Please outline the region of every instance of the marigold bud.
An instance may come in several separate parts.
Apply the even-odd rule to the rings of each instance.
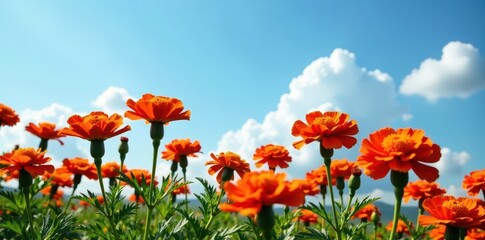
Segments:
[[[360,188],[361,182],[360,175],[361,177],[362,172],[359,168],[355,168],[352,170],[352,174],[349,179],[349,182],[350,196],[354,196],[356,191]]]
[[[120,142],[121,141],[119,146],[118,151],[120,154],[121,155],[125,156],[126,154],[127,152],[128,154],[129,149],[128,142],[128,138],[123,136],[120,138]]]
[[[409,175],[408,172],[401,172],[393,170],[391,172],[391,182],[395,188],[399,189],[403,189],[408,183],[409,179]]]
[[[223,171],[221,175],[221,178],[222,182],[230,181],[233,177],[234,173],[234,169],[229,168],[225,167],[224,167],[222,171]]]
[[[91,142],[90,149],[90,153],[92,157],[96,160],[97,158],[101,159],[104,156],[105,152],[104,140],[92,140]]]

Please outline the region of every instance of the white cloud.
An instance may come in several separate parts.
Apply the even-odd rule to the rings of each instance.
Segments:
[[[451,195],[455,197],[466,197],[468,196],[466,191],[463,188],[459,187],[456,186],[452,184],[447,189],[446,187],[447,192],[446,195]]]
[[[292,146],[292,142],[299,140],[291,135],[291,128],[295,120],[304,119],[307,112],[317,109],[324,111],[333,110],[343,111],[350,114],[351,118],[357,120],[361,134],[367,134],[401,117],[403,109],[395,100],[397,93],[392,79],[389,75],[378,70],[369,71],[355,64],[355,54],[343,49],[335,49],[329,57],[323,57],[316,60],[306,67],[301,75],[293,79],[289,86],[290,91],[282,95],[275,111],[270,112],[265,116],[263,121],[259,122],[253,119],[248,119],[239,130],[230,131],[223,135],[218,144],[217,152],[228,151],[234,151],[250,162],[253,170],[255,168],[252,159],[255,149],[262,145],[270,143],[283,145],[287,147],[293,159],[289,169],[285,170],[291,179],[295,177],[302,178],[306,172],[323,164],[318,149],[318,144],[312,144],[296,151]],[[346,157],[351,160],[357,155],[358,146],[351,150],[338,150],[335,157]]]
[[[407,95],[420,95],[431,101],[435,101],[441,98],[449,98],[453,97],[466,98],[479,91],[485,87],[485,61],[479,53],[479,50],[472,45],[459,42],[450,42],[443,48],[441,59],[438,60],[429,58],[423,61],[418,69],[414,69],[403,81],[400,87],[400,93]]]
[[[410,121],[413,117],[413,115],[411,114],[406,114],[408,113],[402,115],[402,119],[406,122]]]
[[[433,164],[439,171],[441,176],[452,174],[455,175],[462,175],[462,171],[466,164],[471,158],[469,153],[464,151],[460,152],[452,152],[451,149],[445,147],[441,149],[442,158],[438,162]]]
[[[127,99],[132,98],[129,94],[127,90],[123,88],[112,86],[108,88],[92,102],[92,105],[109,114],[115,113],[122,114],[128,109],[126,105]]]

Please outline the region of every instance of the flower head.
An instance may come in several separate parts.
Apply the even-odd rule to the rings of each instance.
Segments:
[[[299,213],[298,220],[299,220],[305,223],[317,223],[318,221],[318,215],[315,213],[307,209],[301,209],[301,211]]]
[[[185,185],[183,185],[179,187],[172,192],[172,195],[178,195],[187,194],[185,193],[189,194],[190,192],[190,190],[187,184]]]
[[[401,234],[406,233],[404,234],[410,235],[410,231],[407,226],[405,222],[399,218],[396,230],[396,233]],[[391,231],[392,229],[393,221],[390,221],[386,227],[387,230]],[[412,223],[411,226],[412,228]]]
[[[92,163],[87,159],[79,157],[75,157],[70,159],[66,158],[63,161],[63,165],[56,171],[61,174],[66,173],[70,173],[76,175],[83,175],[89,178],[90,179],[97,180],[98,178],[97,171],[95,165]]]
[[[53,173],[45,173],[43,177],[44,181],[49,179],[51,180],[50,184],[52,185],[56,185],[60,187],[72,187],[73,185],[72,173],[64,171],[61,168],[55,169]],[[61,169],[60,171],[59,173],[59,169]]]
[[[469,228],[467,232],[467,237],[466,235],[465,240],[481,240],[485,239],[485,230],[477,228]]]
[[[162,123],[166,124],[172,121],[181,120],[190,120],[190,110],[184,111],[183,103],[179,99],[161,96],[155,96],[151,94],[144,94],[141,99],[137,100],[136,102],[131,99],[127,100],[126,104],[131,110],[125,112],[124,116],[132,120],[144,119],[148,122],[152,123],[155,122]]]
[[[59,138],[65,137],[66,135],[62,133],[61,134],[61,130],[56,130],[56,124],[51,123],[47,122],[43,122],[36,125],[33,123],[29,123],[29,125],[25,127],[25,130],[40,138],[44,140],[57,140],[62,145],[64,144]]]
[[[20,121],[19,117],[12,108],[0,103],[0,126],[13,126]]]
[[[266,162],[270,169],[275,169],[277,166],[281,168],[285,168],[289,167],[288,162],[291,162],[291,157],[287,149],[283,146],[271,144],[267,144],[262,146],[255,151],[253,158],[256,162],[255,164],[258,168],[262,167]]]
[[[317,185],[328,185],[327,172],[326,166],[324,165],[322,165],[318,168],[314,169],[307,173],[306,174],[306,179],[311,182],[312,182]],[[331,180],[334,181],[334,178]]]
[[[143,197],[140,197],[142,196],[135,194],[133,194],[129,196],[129,201],[141,204],[144,204],[145,203]]]
[[[423,207],[430,215],[421,215],[417,218],[420,225],[432,225],[443,224],[460,228],[485,227],[485,203],[477,199],[467,198],[462,197],[456,198],[452,196],[444,196],[438,195],[424,200]]]
[[[4,154],[0,156],[0,164],[6,166],[0,169],[0,175],[12,173],[12,172],[25,170],[33,177],[40,175],[42,175],[46,172],[54,172],[54,165],[44,165],[52,159],[49,157],[44,157],[45,152],[31,148],[21,148],[9,153]]]
[[[378,215],[381,216],[381,213],[378,207],[373,204],[367,204],[353,215],[352,218],[353,219],[357,218],[364,222],[371,220],[371,217],[374,212]]]
[[[444,237],[446,229],[446,225],[436,225],[431,231],[430,229],[428,236],[433,240],[444,240]]]
[[[258,214],[263,206],[271,206],[274,204],[283,204],[289,206],[298,206],[304,203],[305,199],[305,195],[298,184],[285,181],[286,175],[285,173],[278,173],[276,174],[272,171],[264,171],[260,172],[250,172],[245,174],[234,184],[231,182],[226,182],[223,187],[227,193],[227,197],[232,203],[224,203],[219,206],[222,211],[233,212],[238,212],[243,215],[248,216]]]
[[[132,170],[128,170],[125,174],[130,180],[135,181],[141,186],[143,183],[143,179],[146,181],[144,182],[147,186],[150,185],[151,181],[151,174],[148,170],[142,169],[130,169]],[[122,181],[122,182],[119,183],[122,185],[128,185],[127,183]],[[159,183],[158,182],[156,179],[154,182],[154,186],[155,186]]]
[[[336,178],[340,177],[345,179],[349,179],[352,174],[352,172],[355,167],[355,162],[350,162],[346,159],[343,159],[339,160],[332,160],[330,168],[332,178]]]
[[[446,189],[439,188],[438,184],[434,182],[430,183],[424,180],[418,180],[414,182],[409,182],[407,186],[404,189],[404,194],[403,196],[404,202],[408,202],[411,197],[415,200],[423,200],[424,202],[424,199],[438,195],[441,195],[446,193]]]
[[[77,137],[91,141],[96,140],[105,140],[131,130],[130,126],[125,126],[122,128],[120,128],[123,123],[123,117],[117,114],[116,113],[110,116],[109,116],[103,112],[92,112],[87,115],[82,117],[78,115],[74,115],[70,117],[67,122],[70,126],[62,130],[61,133],[67,135]]]
[[[177,161],[177,163],[180,159],[180,156],[183,155],[189,157],[197,157],[196,153],[200,153],[201,147],[199,141],[195,140],[197,141],[191,142],[188,138],[186,139],[177,139],[173,140],[168,144],[165,145],[166,150],[162,152],[162,158],[168,160]]]
[[[321,146],[327,149],[338,149],[342,147],[350,148],[356,144],[357,140],[353,135],[356,135],[359,131],[355,120],[349,120],[349,115],[345,113],[335,112],[327,112],[323,113],[319,111],[307,113],[306,118],[307,124],[300,120],[298,120],[294,123],[291,131],[293,136],[297,137],[299,136],[303,138],[302,140],[292,143],[296,149],[300,149],[303,145],[308,144],[314,141],[321,141]]]
[[[300,185],[300,187],[305,194],[306,195],[314,196],[320,193],[320,185],[319,185],[308,179],[295,179],[291,181],[293,182]]]
[[[101,170],[103,179],[104,178],[117,178],[115,177],[119,176],[120,166],[115,160],[114,162],[110,162],[103,164]],[[126,172],[127,171],[126,166],[123,166],[123,168],[122,172]]]
[[[64,194],[65,193],[61,190],[59,189],[58,188],[52,197],[52,199],[57,200],[62,199],[62,198]],[[51,191],[52,187],[50,186],[43,188],[41,191],[42,194],[45,195],[50,195],[51,193]]]
[[[245,173],[250,171],[249,164],[237,154],[232,152],[223,152],[218,155],[211,153],[210,155],[213,160],[205,163],[206,166],[210,166],[207,172],[211,175],[217,174],[216,180],[220,183],[222,183],[222,175],[224,169],[229,169],[237,172],[241,178]],[[233,175],[230,180],[234,179]]]
[[[470,174],[465,176],[462,185],[463,189],[469,190],[468,191],[468,195],[473,196],[477,196],[480,191],[484,191],[485,193],[485,169],[481,170],[473,171]]]
[[[409,128],[399,129],[395,130],[391,128],[383,128],[371,134],[368,139],[364,139],[360,150],[361,154],[357,160],[357,164],[364,169],[364,173],[374,179],[379,179],[385,177],[390,170],[406,173],[412,169],[420,179],[424,179],[431,183],[438,178],[438,170],[435,168],[422,163],[436,163],[441,157],[440,147],[432,142],[430,138],[426,137],[423,130],[416,130]]]

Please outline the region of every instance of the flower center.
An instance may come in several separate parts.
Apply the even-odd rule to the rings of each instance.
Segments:
[[[318,117],[313,120],[312,124],[315,125],[323,125],[327,127],[328,129],[332,129],[333,127],[337,125],[334,118],[322,116],[323,117]]]
[[[107,116],[103,114],[97,114],[94,113],[87,115],[83,121],[94,125],[107,119]]]
[[[16,150],[14,153],[15,156],[27,156],[33,159],[36,157],[37,153],[35,149],[33,148],[23,148]]]
[[[452,210],[452,212],[454,212],[456,217],[467,216],[469,215],[469,209],[465,206],[456,201],[448,201],[443,203],[443,207]]]
[[[387,136],[383,139],[382,146],[388,153],[395,152],[406,152],[411,149],[412,149],[415,143],[414,142],[409,136],[405,135],[393,134],[391,134]]]
[[[168,102],[170,98],[161,96],[157,96],[152,98],[148,101],[151,103],[157,105]]]

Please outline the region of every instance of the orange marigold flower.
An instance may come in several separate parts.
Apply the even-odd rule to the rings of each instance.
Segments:
[[[46,172],[54,172],[54,165],[43,165],[52,159],[49,157],[44,157],[45,152],[31,148],[21,148],[9,153],[7,153],[0,156],[0,164],[6,166],[0,169],[0,175],[12,173],[15,171],[20,171],[24,170],[29,173],[33,177],[40,175],[42,175]]]
[[[285,181],[286,175],[285,173],[278,173],[276,174],[272,171],[264,171],[260,172],[250,172],[245,174],[234,184],[231,182],[226,182],[223,187],[227,193],[227,197],[232,203],[224,203],[219,206],[222,211],[233,212],[238,212],[243,215],[248,216],[258,214],[263,206],[271,206],[274,204],[283,204],[289,206],[298,206],[304,203],[305,199],[305,195],[298,184]]]
[[[293,145],[296,149],[300,149],[303,145],[308,144],[314,141],[321,141],[321,146],[327,149],[338,149],[342,147],[350,148],[356,144],[357,140],[351,135],[356,135],[359,131],[355,120],[349,120],[349,115],[345,113],[335,112],[327,112],[323,113],[319,111],[315,111],[307,114],[306,117],[307,124],[300,120],[298,120],[294,123],[291,131],[293,136],[297,137],[299,136],[304,139],[293,143]]]
[[[143,204],[145,203],[143,199],[140,195],[134,194],[132,194],[131,196],[130,194],[129,201],[137,203]]]
[[[103,196],[99,195],[97,196],[96,197],[96,198],[101,205],[104,203],[104,199]]]
[[[396,233],[401,234],[406,233],[404,234],[410,235],[410,232],[406,224],[403,220],[399,219],[398,222],[396,230]],[[392,230],[393,221],[390,221],[386,227],[387,230],[390,231]],[[411,227],[413,227],[412,223],[411,222]]]
[[[170,143],[165,145],[166,150],[162,152],[162,158],[168,160],[177,161],[177,163],[180,159],[180,156],[183,155],[189,157],[197,157],[196,153],[200,153],[201,147],[199,141],[197,141],[191,142],[189,138],[185,139],[175,139],[170,142]]]
[[[465,176],[462,185],[463,189],[469,190],[468,191],[468,195],[473,196],[477,196],[480,191],[483,191],[485,195],[485,169],[481,170],[473,171],[469,175]]]
[[[467,235],[464,240],[481,240],[485,239],[485,230],[480,229],[476,228],[471,228],[467,230]]]
[[[404,193],[403,198],[406,203],[408,202],[411,197],[415,200],[423,200],[424,202],[424,199],[438,195],[441,195],[446,193],[446,189],[439,188],[439,185],[435,182],[430,183],[424,180],[418,180],[414,182],[409,182],[407,186],[404,189]]]
[[[291,181],[293,182],[300,185],[300,187],[305,194],[306,195],[314,196],[320,193],[320,185],[319,185],[314,182],[307,179],[295,179]]]
[[[223,152],[218,155],[216,155],[213,153],[210,154],[213,160],[205,163],[206,166],[210,166],[207,172],[211,175],[217,174],[216,178],[219,183],[222,183],[222,175],[225,169],[230,169],[230,171],[236,171],[241,178],[245,173],[250,171],[249,164],[237,154],[229,151],[227,152]],[[229,180],[233,180],[234,178],[233,173]]]
[[[33,123],[29,123],[29,125],[25,127],[25,130],[40,138],[44,140],[57,140],[61,145],[65,145],[64,144],[59,138],[65,137],[66,135],[62,133],[61,134],[61,130],[56,130],[56,124],[47,122],[43,122],[36,125]]]
[[[16,171],[12,171],[7,173],[3,176],[1,177],[3,177],[3,181],[7,182],[13,179],[19,179],[19,171],[15,170]]]
[[[155,96],[151,94],[144,94],[141,99],[135,102],[131,99],[127,100],[126,104],[131,110],[125,112],[124,116],[132,120],[144,119],[148,122],[152,123],[155,122],[164,123],[168,123],[172,121],[181,120],[190,120],[190,116],[191,112],[189,110],[185,111],[183,104],[179,99],[161,96]]]
[[[60,187],[72,187],[73,185],[72,173],[64,171],[60,168],[58,168],[52,173],[45,173],[43,177],[44,181],[50,179],[50,184],[52,185],[56,185]],[[61,169],[60,171],[59,173],[59,169]]]
[[[319,218],[318,215],[311,211],[307,209],[301,209],[300,214],[299,212],[298,220],[299,220],[306,223],[317,223]]]
[[[418,222],[422,225],[432,225],[443,224],[460,228],[485,227],[485,203],[477,199],[467,198],[462,197],[456,198],[452,196],[444,196],[438,195],[424,200],[423,207],[430,215],[422,215],[418,216]]]
[[[271,144],[266,145],[262,146],[255,151],[253,158],[256,162],[255,164],[258,168],[262,167],[266,162],[270,169],[275,169],[277,166],[281,168],[285,168],[289,167],[287,162],[291,162],[292,158],[289,154],[288,150],[284,146]]]
[[[306,173],[306,179],[311,182],[315,183],[317,185],[328,185],[327,172],[326,166],[324,165],[319,166],[321,167],[312,170],[308,173]],[[332,180],[334,183],[334,178]]]
[[[19,117],[12,108],[0,103],[0,126],[13,126],[20,121]]]
[[[120,166],[115,160],[114,162],[110,162],[103,164],[101,169],[103,178],[117,178],[115,177],[119,176]],[[126,166],[123,166],[123,171],[121,172],[125,172],[127,171]]]
[[[377,206],[376,206],[373,204],[367,204],[353,215],[352,218],[353,219],[357,218],[364,222],[365,222],[372,219],[370,218],[375,211],[378,216],[381,216],[381,213]],[[391,227],[392,229],[392,226]]]
[[[345,179],[349,179],[352,174],[352,171],[356,166],[355,162],[350,162],[346,159],[342,159],[340,160],[332,160],[330,168],[330,170],[332,178],[334,178],[341,177]]]
[[[433,240],[444,240],[444,237],[446,229],[446,225],[436,225],[434,226],[436,227],[429,231],[428,236]]]
[[[62,190],[58,189],[57,189],[56,193],[53,195],[52,199],[57,200],[62,199],[64,192]],[[50,186],[43,188],[41,191],[42,194],[45,195],[50,195],[52,187]]]
[[[91,205],[86,201],[82,200],[79,200],[79,203],[81,207],[87,208],[87,207]]]
[[[143,181],[142,182],[143,178],[145,179],[145,183],[147,186],[150,185],[151,181],[151,174],[148,170],[142,169],[131,169],[133,170],[128,170],[125,174],[130,180],[135,181],[141,186]],[[129,185],[125,182],[121,181],[120,184],[123,185]],[[155,180],[154,185],[155,186],[159,183],[157,182],[159,181]]]
[[[74,115],[70,117],[67,122],[70,126],[68,128],[64,128],[60,133],[67,135],[77,137],[91,141],[96,140],[105,140],[131,130],[129,125],[122,127],[124,128],[119,129],[123,123],[123,117],[117,114],[116,113],[110,116],[109,116],[103,112],[97,111],[82,117],[78,115]]]
[[[439,175],[436,168],[423,164],[424,163],[436,163],[441,157],[440,147],[432,142],[430,138],[426,137],[423,130],[416,130],[409,128],[399,129],[395,130],[391,128],[383,128],[369,135],[369,139],[364,139],[360,150],[361,154],[357,160],[357,164],[364,169],[365,174],[374,179],[380,179],[386,176],[390,170],[406,173],[412,169],[420,179],[424,179],[430,182],[435,181]]]
[[[97,171],[95,166],[92,162],[91,164],[88,159],[77,157],[71,159],[65,158],[63,161],[63,165],[57,170],[59,174],[66,173],[71,173],[75,175],[83,175],[89,178],[90,179],[97,180],[98,178]]]
[[[190,189],[189,189],[188,185],[183,185],[173,191],[172,194],[173,195],[187,194],[185,193],[189,194],[190,193]]]

